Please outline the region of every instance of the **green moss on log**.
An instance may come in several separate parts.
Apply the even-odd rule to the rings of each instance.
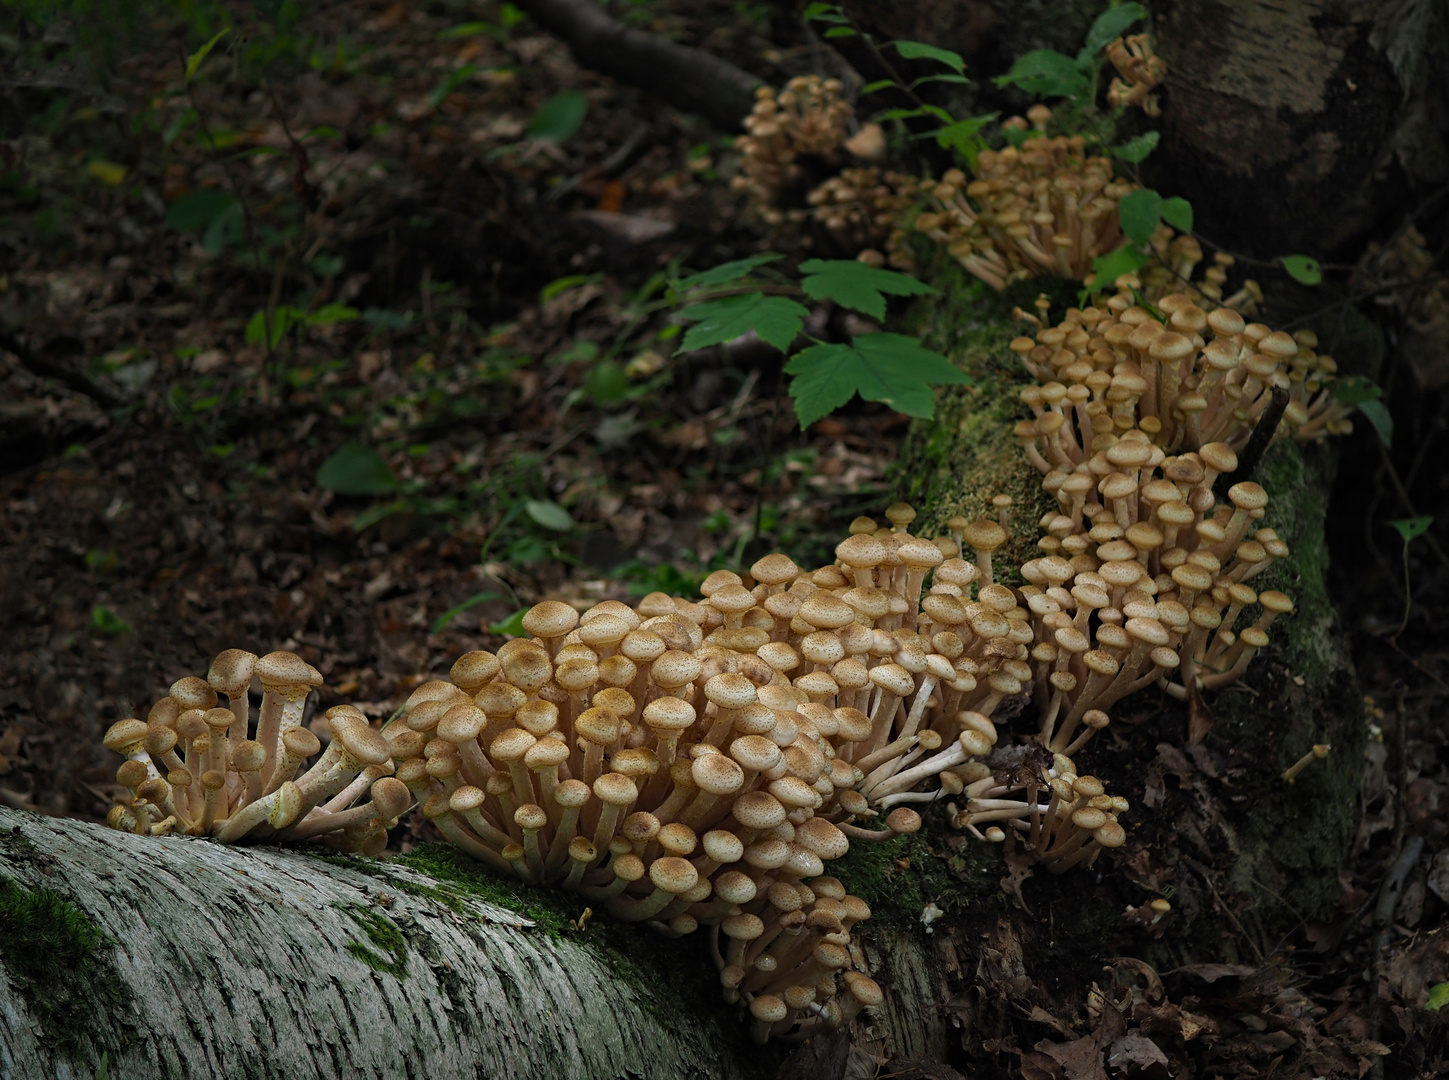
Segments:
[[[128,997],[110,962],[109,951],[115,944],[85,912],[51,888],[28,889],[9,879],[0,879],[0,965],[59,1056],[67,1056],[79,1047],[82,1034],[95,1030],[94,1016],[119,1015]]]

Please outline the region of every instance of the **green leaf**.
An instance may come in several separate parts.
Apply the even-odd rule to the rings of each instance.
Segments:
[[[1386,448],[1391,448],[1394,428],[1393,419],[1383,402],[1376,400],[1366,400],[1358,404],[1358,410],[1373,426],[1381,441]]]
[[[1428,1010],[1437,1012],[1449,1003],[1449,981],[1435,985],[1430,988],[1428,999],[1423,1007]]]
[[[258,310],[249,321],[245,331],[245,342],[250,345],[259,345],[268,344],[274,350],[292,326],[304,321],[304,313],[288,305],[281,305],[272,314],[270,343],[266,340],[266,311]]]
[[[451,608],[446,611],[435,620],[430,629],[431,633],[436,634],[441,632],[456,616],[473,607],[491,600],[502,598],[502,594],[495,591],[488,591],[478,593]]]
[[[678,291],[705,286],[725,284],[744,278],[756,268],[783,258],[782,254],[766,253],[725,263],[708,270],[674,282],[673,287]]]
[[[1411,518],[1394,520],[1388,522],[1401,536],[1405,545],[1427,532],[1434,522],[1434,516],[1420,516]]]
[[[1156,148],[1160,140],[1160,132],[1151,130],[1134,137],[1119,146],[1112,148],[1111,153],[1119,159],[1131,163],[1140,163]]]
[[[523,626],[523,618],[529,609],[521,608],[503,620],[489,625],[487,629],[490,633],[520,637],[524,636],[526,632]]]
[[[959,74],[965,70],[965,64],[963,58],[955,52],[915,41],[894,41],[894,45],[899,54],[905,59],[927,59],[934,60],[951,68]]]
[[[555,95],[539,107],[529,123],[527,134],[532,138],[556,141],[566,140],[578,130],[588,112],[588,99],[582,91],[570,90]]]
[[[801,264],[802,286],[807,295],[818,300],[828,299],[862,312],[878,320],[884,318],[886,305],[884,294],[904,296],[917,295],[935,295],[937,290],[918,280],[901,273],[872,267],[855,260],[829,260],[811,259]]]
[[[1092,265],[1093,274],[1092,289],[1103,290],[1112,288],[1117,278],[1124,274],[1133,273],[1150,262],[1150,258],[1129,242],[1111,252],[1094,259]]]
[[[219,31],[209,40],[187,58],[185,72],[185,82],[189,82],[209,54],[224,35],[230,32],[230,28],[226,27]]]
[[[896,85],[895,81],[891,79],[882,79],[867,84],[861,89],[860,94],[874,93],[879,91]]]
[[[571,289],[593,281],[594,277],[587,275],[570,275],[553,280],[540,289],[540,303],[547,303],[558,296]]]
[[[867,400],[882,402],[907,415],[926,418],[934,413],[933,385],[969,383],[968,378],[945,357],[922,347],[916,339],[890,332],[857,336],[851,344],[819,344],[801,351],[787,363],[784,370],[793,376],[790,391],[802,429],[849,401],[856,394]]]
[[[1161,201],[1161,218],[1180,232],[1188,233],[1192,231],[1194,219],[1193,209],[1189,201],[1181,197],[1171,197]]]
[[[349,441],[332,453],[317,470],[314,482],[322,489],[345,495],[367,495],[386,494],[398,490],[399,485],[385,459],[376,451],[356,441]]]
[[[1322,279],[1322,272],[1320,263],[1314,258],[1301,255],[1292,255],[1281,259],[1284,268],[1295,280],[1304,285],[1313,286],[1319,284]]]
[[[852,37],[856,36],[857,32],[852,28],[844,26],[836,26],[824,33],[823,37],[827,39],[834,39]]]
[[[329,326],[355,320],[360,316],[357,309],[338,303],[330,303],[306,315],[305,319],[306,325],[323,326]]]
[[[1149,242],[1161,219],[1163,204],[1161,196],[1153,189],[1144,188],[1131,192],[1120,200],[1118,207],[1119,218],[1123,231],[1135,244],[1143,245]]]
[[[99,636],[110,637],[117,636],[131,632],[132,628],[130,624],[118,616],[107,607],[100,605],[96,605],[91,609],[90,624],[91,631]]]
[[[810,311],[802,305],[785,297],[768,297],[757,291],[741,295],[705,301],[683,309],[679,316],[698,323],[685,334],[680,350],[687,352],[733,340],[752,330],[762,339],[782,351],[787,351],[800,331]]]
[[[1008,73],[993,80],[998,85],[1016,85],[1029,94],[1036,96],[1054,96],[1084,99],[1090,90],[1090,79],[1070,57],[1049,49],[1037,49],[1024,54],[1018,58]]]
[[[980,134],[981,130],[995,120],[1001,114],[995,113],[963,119],[932,132],[939,146],[963,154],[971,168],[975,169],[978,155],[988,144]]]
[[[1088,32],[1078,56],[1078,63],[1087,63],[1110,42],[1123,35],[1124,31],[1134,23],[1147,17],[1147,10],[1139,3],[1124,3],[1104,11],[1094,22]]]
[[[575,523],[568,511],[561,505],[551,500],[540,500],[530,499],[525,501],[525,511],[532,520],[544,528],[561,532],[570,531],[575,527]]]
[[[352,521],[351,526],[354,533],[360,533],[381,521],[387,518],[413,509],[413,501],[407,498],[400,498],[386,503],[382,503],[366,508],[355,516]]]
[[[1334,381],[1331,385],[1333,395],[1336,400],[1348,404],[1357,405],[1367,401],[1380,399],[1383,394],[1383,389],[1365,376],[1353,375]]]
[[[240,206],[236,195],[216,188],[200,188],[175,199],[167,209],[165,221],[168,226],[182,232],[204,230],[229,209]]]
[[[840,6],[821,2],[813,2],[808,5],[803,13],[803,18],[808,21],[823,21],[835,23],[848,22],[847,18],[843,15]]]
[[[911,82],[910,89],[929,83],[947,83],[959,85],[973,85],[972,81],[963,75],[951,74],[937,74],[920,77]]]

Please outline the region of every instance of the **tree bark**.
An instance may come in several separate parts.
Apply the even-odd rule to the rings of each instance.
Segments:
[[[0,1076],[16,1079],[95,1076],[105,1053],[112,1078],[388,1078],[412,1077],[743,1078],[757,1076],[780,1055],[753,1047],[722,1003],[712,1010],[619,977],[616,955],[589,945],[589,935],[556,938],[512,911],[454,892],[403,865],[322,859],[300,851],[232,847],[184,838],[148,839],[81,822],[0,809],[0,882],[23,891],[50,890],[78,909],[115,943],[97,950],[95,977],[84,984],[56,973],[36,979],[0,948]],[[701,967],[697,986],[718,998],[713,972]],[[7,927],[0,907],[4,932],[47,933],[47,926]]]

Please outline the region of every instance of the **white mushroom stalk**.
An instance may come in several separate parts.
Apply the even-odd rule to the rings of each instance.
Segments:
[[[114,808],[106,820],[114,827],[157,836],[173,832],[211,837],[225,843],[263,839],[313,839],[345,850],[376,854],[386,846],[386,831],[413,801],[407,786],[393,779],[392,748],[356,709],[342,705],[328,711],[332,741],[310,769],[305,766],[323,750],[318,736],[301,724],[305,699],[322,682],[320,674],[293,653],[278,652],[260,658],[241,650],[226,650],[213,661],[207,681],[190,676],[177,681],[166,696],[151,707],[147,720],[121,720],[109,728],[103,744],[126,758],[117,779],[130,795],[125,803]],[[246,691],[254,674],[262,680],[264,701],[253,732]],[[228,707],[218,707],[218,691],[228,696]],[[422,743],[403,744],[408,751]]]

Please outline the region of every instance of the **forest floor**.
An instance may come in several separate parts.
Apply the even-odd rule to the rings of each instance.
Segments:
[[[59,21],[44,35],[6,8],[0,22],[0,560],[0,803],[99,821],[119,791],[100,735],[227,647],[295,650],[327,678],[320,706],[348,701],[381,718],[466,649],[496,647],[522,609],[547,597],[577,601],[693,590],[704,574],[782,548],[799,560],[822,558],[853,517],[885,509],[906,419],[886,407],[857,404],[800,432],[769,350],[676,354],[667,280],[771,247],[727,182],[738,161],[729,135],[576,65],[566,48],[505,5],[409,4],[358,0],[316,6],[284,32],[239,21],[188,81],[186,59],[214,31],[147,7],[115,34]],[[1132,1022],[1147,1038],[1174,1008],[1210,1018],[1221,1049],[1203,1076],[1362,1075],[1382,1053],[1384,1075],[1431,1075],[1446,1059],[1441,1020],[1421,1007],[1424,987],[1449,980],[1449,661],[1443,552],[1417,549],[1407,564],[1385,519],[1412,516],[1388,496],[1387,460],[1364,430],[1349,439],[1331,514],[1334,596],[1376,724],[1353,863],[1342,872],[1342,920],[1300,929],[1269,979],[1224,970],[1187,998],[1148,997]],[[820,68],[821,42],[762,6],[715,1],[632,7],[640,25],[724,57],[774,83]],[[1444,397],[1418,394],[1389,359],[1400,432],[1421,449],[1401,466],[1423,515],[1449,510],[1449,492],[1431,464],[1443,441]],[[1044,1062],[1005,1049],[974,1060],[972,1075],[1088,1076],[1066,1050]],[[1083,1037],[1062,1019],[1020,1019],[1021,1044]],[[1425,842],[1399,869],[1402,894],[1380,923],[1382,887],[1417,836]],[[1167,1076],[1144,1050],[1119,1075]],[[587,111],[566,139],[550,134],[581,103]]]

